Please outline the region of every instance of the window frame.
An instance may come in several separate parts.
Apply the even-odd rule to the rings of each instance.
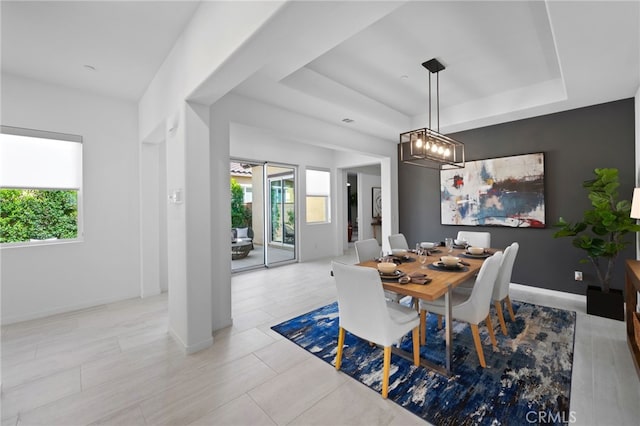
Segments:
[[[331,184],[331,170],[327,169],[309,167],[305,169],[305,223],[311,225],[332,224],[331,205],[331,195],[332,191]],[[325,198],[325,212],[326,220],[322,221],[308,221],[308,202],[310,198]],[[309,172],[318,172],[327,173],[328,175],[327,194],[309,192]]]
[[[42,187],[32,188],[8,187],[0,187],[2,189],[13,189],[24,190],[28,189],[41,190],[76,190],[77,212],[77,236],[73,238],[35,240],[0,243],[0,247],[5,248],[23,247],[66,244],[84,242],[84,220],[83,197],[83,190],[84,178],[83,174],[84,156],[84,146],[83,137],[79,135],[32,129],[0,125],[0,134],[12,135],[19,136],[79,143],[81,147],[79,170],[80,176],[78,188],[60,188]]]

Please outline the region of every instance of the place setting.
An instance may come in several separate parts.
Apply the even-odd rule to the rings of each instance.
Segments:
[[[415,250],[412,250],[413,253],[418,254],[422,251],[425,250],[427,251],[427,255],[429,256],[437,253],[441,253],[441,250],[437,248],[439,245],[439,243],[431,242],[419,242],[421,243],[416,243],[416,245]]]
[[[453,249],[466,249],[469,245],[467,241],[463,239],[445,238],[445,245],[450,253]]]
[[[395,281],[406,275],[403,271],[398,270],[395,262],[389,261],[383,261],[377,264],[377,268],[381,279],[385,281]]]
[[[428,265],[428,268],[433,270],[453,272],[461,272],[468,271],[469,264],[463,261],[457,256],[444,256],[440,258],[440,260],[432,263]]]
[[[465,252],[461,253],[462,256],[468,258],[480,259],[484,259],[489,257],[494,254],[482,247],[468,246]]]
[[[408,274],[398,269],[396,264],[393,262],[387,261],[378,263],[377,267],[381,280],[388,282],[398,282],[401,284],[406,284],[410,283],[417,284],[426,284],[431,282],[431,278],[428,277],[427,274],[416,271]]]
[[[394,262],[398,261],[401,263],[407,263],[414,262],[417,260],[416,259],[408,255],[409,251],[410,250],[402,249],[392,249],[391,252],[391,256]]]

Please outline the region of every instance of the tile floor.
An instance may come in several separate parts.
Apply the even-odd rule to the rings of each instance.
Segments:
[[[424,421],[339,372],[270,330],[270,326],[336,300],[328,260],[236,274],[233,278],[233,326],[215,333],[213,347],[187,357],[167,334],[167,295],[143,299],[134,299],[2,327],[2,426],[17,425],[215,425],[425,425]],[[590,316],[584,313],[584,301],[575,296],[560,297],[514,285],[511,298],[578,311],[571,402],[571,408],[577,425],[637,425],[640,417],[640,382],[634,370],[625,339],[624,323]],[[354,262],[353,252],[349,252],[339,260]],[[513,419],[512,424],[527,424],[525,419]]]
[[[241,271],[260,266],[264,266],[265,259],[264,250],[264,245],[254,244],[254,249],[250,251],[247,257],[241,259],[231,260],[231,268],[232,272]],[[270,265],[276,265],[277,267],[278,262],[290,262],[295,260],[295,254],[292,249],[282,248],[275,246],[270,246],[268,249],[268,260]]]

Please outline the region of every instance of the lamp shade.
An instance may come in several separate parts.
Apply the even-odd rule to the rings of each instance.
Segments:
[[[632,204],[631,208],[630,217],[636,219],[640,219],[640,188],[635,188],[633,193]]]

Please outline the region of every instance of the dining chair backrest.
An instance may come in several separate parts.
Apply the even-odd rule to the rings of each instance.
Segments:
[[[491,247],[491,234],[488,232],[464,231],[459,231],[457,235],[457,240],[465,240],[469,245],[474,246],[480,247],[487,248]]]
[[[519,248],[518,242],[514,242],[505,249],[493,292],[492,300],[496,301],[500,301],[509,295],[509,287],[513,268]]]
[[[389,347],[399,336],[390,337],[389,326],[391,321],[386,302],[380,277],[378,271],[373,268],[344,264],[332,261],[332,269],[335,278],[339,311],[339,326],[362,338]]]
[[[399,234],[393,234],[388,237],[389,242],[391,250],[396,249],[403,249],[408,250],[409,248],[407,241],[405,237],[402,233],[397,233]]]
[[[371,238],[355,242],[355,250],[358,263],[378,258],[380,254],[381,249],[376,239]]]
[[[468,322],[477,324],[484,320],[488,314],[493,290],[499,270],[503,254],[502,252],[497,252],[484,261],[478,274],[470,296],[467,302],[463,304],[468,306],[466,306],[464,318],[459,318]]]

